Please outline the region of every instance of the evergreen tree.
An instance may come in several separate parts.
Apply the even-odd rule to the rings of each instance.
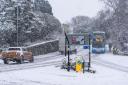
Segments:
[[[52,8],[48,1],[44,0],[34,0],[34,11],[38,11],[39,13],[39,11],[43,13],[47,13],[51,15],[53,15],[52,10]]]
[[[9,44],[11,46],[16,46],[18,41],[18,45],[21,46],[22,46],[27,42],[34,42],[40,40],[45,40],[49,38],[52,38],[55,39],[55,37],[53,38],[53,35],[56,35],[61,32],[61,25],[59,21],[53,16],[52,15],[52,9],[48,1],[42,0],[38,0],[33,2],[30,0],[0,0],[1,7],[0,10],[0,29],[1,33],[0,34],[4,36],[0,37],[0,40],[4,40],[4,43]],[[40,5],[37,5],[38,4]],[[35,9],[37,10],[34,10]]]

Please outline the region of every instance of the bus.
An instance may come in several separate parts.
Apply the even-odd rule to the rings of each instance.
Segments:
[[[93,32],[92,36],[93,34],[92,41],[92,53],[105,53],[105,32],[100,31],[97,31]]]

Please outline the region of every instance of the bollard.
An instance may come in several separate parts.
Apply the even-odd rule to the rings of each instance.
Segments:
[[[83,68],[83,74],[85,71],[85,62],[84,61],[82,66]]]
[[[78,61],[76,63],[76,72],[81,72],[82,70],[82,62]]]

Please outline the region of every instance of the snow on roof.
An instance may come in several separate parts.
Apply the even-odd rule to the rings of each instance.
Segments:
[[[8,47],[11,48],[24,48],[22,47]]]
[[[106,33],[103,31],[95,31],[92,33]]]

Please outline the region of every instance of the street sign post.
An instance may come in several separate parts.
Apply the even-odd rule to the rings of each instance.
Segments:
[[[96,73],[94,72],[96,71],[90,70],[91,64],[91,40],[93,37],[92,33],[88,33],[84,34],[85,33],[81,34],[66,34],[65,32],[65,41],[66,39],[65,44],[65,51],[66,49],[66,44],[68,47],[68,69],[66,70],[70,71],[70,60],[69,62],[70,58],[70,54],[69,51],[70,45],[88,45],[89,47],[89,57],[88,55],[89,61],[85,63],[88,63],[88,70],[87,71],[92,73]],[[85,70],[84,71],[85,60],[83,63],[83,74]],[[66,57],[66,54],[65,55]]]

